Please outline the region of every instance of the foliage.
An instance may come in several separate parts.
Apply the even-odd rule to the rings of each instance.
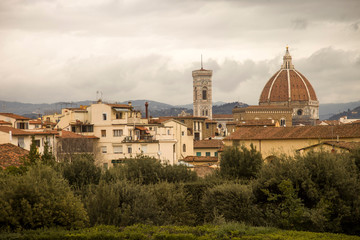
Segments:
[[[122,165],[114,167],[110,169],[103,175],[103,179],[108,182],[120,180],[124,180],[124,179],[141,184],[153,184],[165,181],[175,183],[182,182],[186,182],[193,181],[197,179],[196,173],[195,173],[190,170],[185,166],[169,165],[164,165],[158,160],[154,158],[146,156],[139,156],[132,159],[127,159],[126,163]]]
[[[262,215],[255,203],[254,205],[255,199],[251,187],[248,185],[243,185],[235,183],[225,183],[214,187],[209,189],[206,193],[203,198],[203,202],[205,211],[205,221],[211,222],[218,216],[222,216],[226,221],[230,221],[245,222],[252,225],[257,225],[261,224],[262,219]]]
[[[42,155],[41,156],[41,161],[45,164],[50,165],[54,165],[55,163],[55,158],[52,153],[49,145],[48,141],[45,141],[44,146],[44,150]]]
[[[148,239],[152,240],[159,239],[197,239],[201,240],[212,239],[237,239],[260,240],[286,240],[290,239],[295,240],[317,239],[338,240],[360,240],[360,237],[340,234],[286,231],[273,228],[259,227],[252,227],[239,223],[235,223],[231,222],[220,225],[208,225],[192,227],[184,226],[163,226],[135,225],[122,228],[111,226],[106,226],[102,225],[84,229],[67,231],[62,229],[44,229],[25,231],[21,233],[4,233],[0,236],[0,240],[5,239],[16,239],[20,240],[25,239],[32,239],[37,240],[42,239],[63,240],[82,239],[86,240],[111,239]]]
[[[62,172],[63,176],[69,183],[74,189],[82,189],[90,184],[98,184],[101,176],[101,168],[95,165],[95,161],[92,155],[82,154],[74,155],[71,162],[62,162]]]
[[[36,164],[29,167],[26,173],[18,176],[12,175],[2,176],[0,184],[0,225],[4,229],[35,229],[43,227],[63,226],[69,228],[75,228],[84,227],[88,220],[87,214],[80,200],[74,196],[67,183],[51,168],[43,165]]]
[[[359,175],[356,166],[349,156],[345,154],[337,154],[322,152],[319,153],[311,152],[303,156],[298,155],[293,158],[286,157],[282,157],[275,159],[265,167],[261,171],[255,185],[257,202],[264,210],[268,222],[280,227],[321,231],[344,232],[355,234],[359,234],[360,230],[357,224],[360,219],[360,197],[358,193],[360,192]]]
[[[255,147],[251,144],[249,151],[245,146],[241,146],[239,150],[238,146],[226,147],[221,155],[220,166],[220,174],[224,177],[228,179],[248,179],[255,178],[260,169],[263,163],[263,160],[260,152],[257,151]]]
[[[35,141],[35,137],[33,134],[31,137],[31,142],[30,149],[28,157],[29,162],[32,164],[36,163],[40,158],[40,154],[39,153],[38,148]]]

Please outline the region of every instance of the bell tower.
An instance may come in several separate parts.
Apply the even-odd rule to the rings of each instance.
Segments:
[[[193,83],[193,116],[200,117],[207,117],[212,120],[212,70],[207,70],[203,68],[202,59],[201,55],[201,69],[192,71]]]

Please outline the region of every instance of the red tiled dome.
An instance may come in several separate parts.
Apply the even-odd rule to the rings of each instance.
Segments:
[[[275,73],[266,84],[260,96],[259,104],[263,103],[278,102],[301,101],[318,101],[314,90],[312,86],[305,76],[304,76],[296,70],[294,68],[291,61],[291,57],[287,48],[284,58],[284,62],[280,70]]]

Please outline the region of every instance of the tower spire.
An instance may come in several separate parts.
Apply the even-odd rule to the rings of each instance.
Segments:
[[[203,70],[203,66],[202,53],[201,56],[201,70]]]

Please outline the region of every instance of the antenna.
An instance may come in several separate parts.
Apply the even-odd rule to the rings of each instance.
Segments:
[[[203,69],[203,65],[202,54],[201,55],[201,69]]]

